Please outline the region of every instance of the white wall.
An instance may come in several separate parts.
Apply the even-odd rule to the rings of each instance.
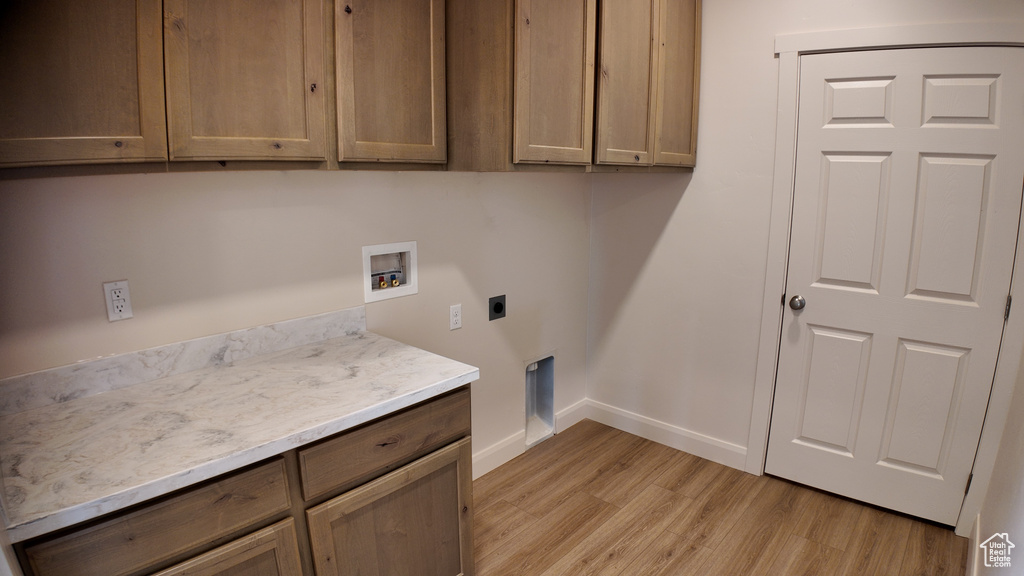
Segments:
[[[605,419],[656,435],[690,451],[740,467],[747,445],[752,405],[771,205],[779,64],[773,55],[776,34],[944,22],[1024,20],[1024,3],[1019,0],[770,0],[704,0],[700,113],[697,164],[691,178],[678,176],[614,175],[594,176],[591,234],[591,298],[588,334],[588,399]]]
[[[474,446],[479,453],[511,437],[498,461],[522,452],[525,443],[513,441],[524,427],[524,365],[542,353],[556,353],[556,410],[580,401],[585,395],[585,342],[589,191],[585,174],[486,174],[293,171],[118,175],[0,181],[0,378],[116,353],[363,304],[361,246],[409,239],[418,241],[420,294],[366,305],[369,329],[479,367],[482,378],[473,386]],[[135,315],[131,320],[107,322],[101,283],[128,278]],[[487,298],[507,294],[508,317],[491,323],[487,319]],[[464,328],[448,331],[449,305],[463,304]]]
[[[996,460],[995,467],[978,520],[978,532],[979,542],[972,542],[973,547],[997,533],[1007,533],[1010,540],[1021,550],[1011,554],[1013,566],[1024,566],[1024,364],[1017,382]],[[1009,573],[1006,568],[986,568],[980,558],[975,564],[979,574],[991,574],[995,575]],[[983,551],[975,548],[974,553],[980,556]],[[968,574],[972,573],[969,566]]]

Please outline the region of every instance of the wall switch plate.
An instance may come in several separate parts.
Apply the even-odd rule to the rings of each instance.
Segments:
[[[127,279],[120,281],[103,283],[103,285],[108,315],[108,320],[112,322],[132,318],[133,315],[129,290]]]
[[[450,306],[450,316],[449,329],[452,330],[460,329],[462,326],[462,311],[461,304],[458,304]]]

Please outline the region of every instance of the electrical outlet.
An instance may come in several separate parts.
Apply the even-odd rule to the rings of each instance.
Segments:
[[[103,283],[103,285],[108,316],[110,322],[127,319],[133,317],[129,289],[127,280],[121,281]]]
[[[462,313],[461,304],[458,304],[450,306],[450,319],[449,326],[450,330],[458,329],[462,327]]]
[[[489,312],[489,321],[491,321],[506,317],[506,295],[501,295],[499,296],[491,297],[488,302]]]

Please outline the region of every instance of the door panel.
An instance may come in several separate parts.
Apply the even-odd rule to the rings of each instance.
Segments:
[[[919,187],[917,193],[913,241],[907,294],[956,301],[974,302],[982,248],[984,222],[993,156],[963,157],[922,155],[921,159]]]
[[[822,190],[822,212],[818,220],[818,249],[816,282],[820,285],[861,289],[877,293],[881,270],[881,253],[884,242],[884,232],[888,195],[889,155],[824,155],[822,160],[825,184]]]
[[[892,466],[941,475],[952,429],[950,417],[959,403],[969,351],[930,343],[899,341],[896,366],[880,457],[881,461]]]
[[[802,418],[799,440],[811,444],[817,444],[820,448],[848,455],[852,454],[852,440],[855,438],[871,346],[871,335],[867,334],[810,326],[809,345],[813,350],[808,352],[810,359],[804,383]]]
[[[997,356],[1014,257],[1024,175],[1024,112],[1018,104],[1024,94],[1020,48],[938,48],[802,55],[797,159],[787,292],[807,299],[804,310],[785,312],[766,472],[949,525],[956,523],[985,414]]]

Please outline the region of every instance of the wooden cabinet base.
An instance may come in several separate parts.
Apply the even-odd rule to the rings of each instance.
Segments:
[[[473,575],[470,389],[466,386],[307,446],[298,448],[252,466],[62,532],[46,535],[15,545],[26,576],[145,576],[163,569],[155,576],[308,576],[334,574],[400,574],[404,576]]]

